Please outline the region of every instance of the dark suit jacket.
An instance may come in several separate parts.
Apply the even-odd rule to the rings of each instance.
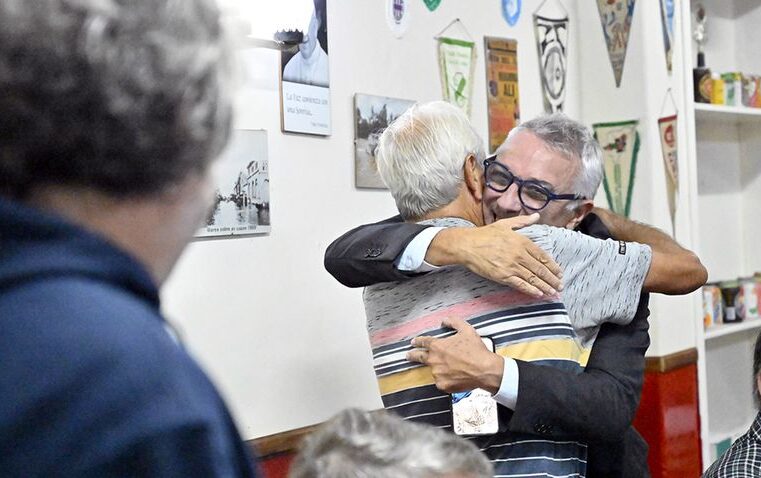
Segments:
[[[588,442],[588,477],[619,477],[634,478],[649,477],[647,462],[647,444],[631,425],[639,403],[644,376],[644,355],[649,345],[648,325],[648,294],[643,293],[636,316],[629,325],[603,324],[592,349],[588,364],[582,374],[574,374],[554,368],[518,361],[519,379],[518,399],[514,412],[500,406],[502,427],[513,432],[529,433],[556,438],[568,437]],[[327,248],[324,267],[341,283],[350,287],[361,287],[380,282],[410,279],[409,275],[398,272],[394,262],[408,244],[425,226],[404,223],[398,216],[378,223],[359,227],[343,235]],[[609,238],[610,234],[598,218],[590,213],[577,230],[595,237]]]

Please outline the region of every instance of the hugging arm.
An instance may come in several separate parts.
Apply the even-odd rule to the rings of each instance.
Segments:
[[[417,262],[425,261],[436,266],[463,265],[478,275],[535,296],[554,295],[561,287],[560,268],[545,251],[515,230],[536,223],[538,214],[504,219],[484,227],[453,227],[442,230],[435,235]],[[413,277],[414,273],[399,271],[398,263],[406,248],[427,226],[407,222],[402,224],[399,216],[381,222],[358,227],[341,236],[328,247],[325,254],[325,268],[341,283],[350,287],[362,287],[380,282],[404,280]]]
[[[619,441],[630,426],[638,406],[644,378],[645,354],[650,342],[648,332],[648,294],[643,294],[634,319],[627,325],[603,324],[592,348],[590,357],[584,372],[577,374],[550,367],[518,361],[519,375],[517,403],[509,425],[510,431],[592,441]]]
[[[347,232],[330,244],[325,253],[324,262],[325,268],[334,278],[347,287],[362,287],[381,282],[404,280],[412,276],[398,270],[396,262],[406,247],[426,226],[403,222],[399,215],[377,223],[360,226]]]

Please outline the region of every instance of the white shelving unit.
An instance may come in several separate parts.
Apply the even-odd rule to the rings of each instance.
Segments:
[[[681,15],[684,76],[683,82],[685,102],[679,121],[684,121],[687,147],[683,156],[689,179],[688,185],[693,246],[708,269],[710,282],[746,277],[761,269],[761,154],[761,109],[738,106],[723,106],[693,103],[692,69],[697,55],[693,38],[695,0],[677,2]],[[716,459],[715,444],[724,440],[736,438],[747,430],[757,412],[753,398],[752,366],[754,340],[761,330],[761,319],[754,319],[735,324],[722,324],[704,330],[702,317],[695,317],[698,355],[698,381],[703,467],[707,468]],[[756,54],[761,43],[755,32],[761,22],[761,2],[746,0],[701,0],[708,14],[708,41],[705,49],[707,66],[718,73],[737,71],[761,75],[761,57]],[[701,295],[696,293],[697,310],[702,310]]]
[[[746,331],[760,329],[761,327],[761,319],[750,319],[737,324],[719,324],[711,327],[704,332],[704,338],[706,341],[721,337]]]

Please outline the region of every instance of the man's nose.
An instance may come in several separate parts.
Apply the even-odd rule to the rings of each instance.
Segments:
[[[507,190],[501,194],[497,202],[498,207],[502,210],[508,212],[518,212],[523,209],[519,197],[519,188],[518,184],[514,183],[509,186]]]

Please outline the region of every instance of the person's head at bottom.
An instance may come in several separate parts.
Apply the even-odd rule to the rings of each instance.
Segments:
[[[431,426],[409,422],[383,411],[369,412],[356,409],[349,409],[339,413],[304,440],[299,453],[292,464],[289,477],[294,478],[484,478],[492,477],[492,468],[488,460],[475,445],[460,437]]]

